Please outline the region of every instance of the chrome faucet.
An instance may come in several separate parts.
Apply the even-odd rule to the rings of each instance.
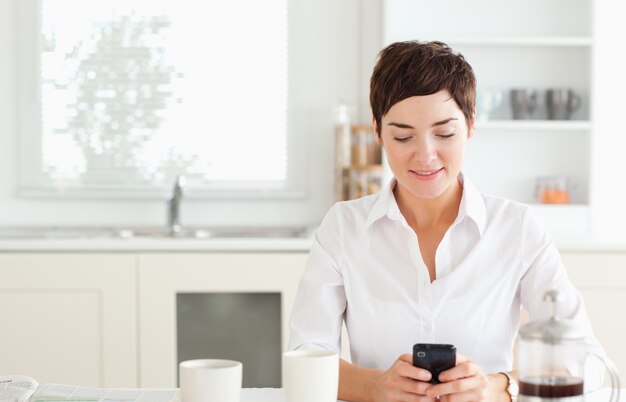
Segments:
[[[171,196],[168,200],[167,205],[168,219],[167,221],[169,233],[175,235],[181,232],[182,228],[180,221],[180,206],[184,193],[185,177],[181,175],[178,175],[175,180]]]

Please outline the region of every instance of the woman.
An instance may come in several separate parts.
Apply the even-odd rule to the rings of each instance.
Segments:
[[[527,205],[479,193],[461,170],[466,143],[474,133],[476,81],[471,66],[442,42],[400,42],[384,48],[372,74],[370,99],[376,141],[383,147],[395,179],[378,194],[337,204],[329,211],[315,236],[306,270],[301,281],[291,320],[290,349],[319,348],[340,352],[341,325],[345,321],[350,341],[352,362],[340,361],[339,398],[350,401],[435,401],[451,402],[512,400],[516,396],[511,386],[512,348],[519,324],[520,306],[528,310],[532,319],[547,318],[551,308],[541,299],[546,290],[558,289],[565,295],[558,307],[559,315],[573,320],[589,333],[589,342],[596,345],[580,295],[568,280],[558,252],[536,215]],[[457,346],[457,366],[439,375],[440,385],[429,384],[430,372],[412,366],[411,350],[414,343],[445,343]]]

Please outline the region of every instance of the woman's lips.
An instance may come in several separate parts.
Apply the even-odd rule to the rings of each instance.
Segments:
[[[444,168],[442,166],[442,168],[435,170],[422,170],[418,171],[410,170],[411,175],[416,178],[422,180],[430,180],[435,179]]]

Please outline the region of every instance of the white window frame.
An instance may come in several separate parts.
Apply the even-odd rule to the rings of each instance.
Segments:
[[[40,32],[39,13],[40,0],[19,0],[19,48],[18,63],[19,67],[18,92],[18,132],[19,136],[18,147],[19,166],[18,183],[18,195],[27,198],[74,198],[97,199],[161,199],[170,192],[172,188],[139,188],[131,190],[105,187],[84,189],[76,188],[62,188],[51,186],[46,187],[42,186],[41,160],[38,150],[41,145],[41,129],[40,88],[38,80],[40,68]],[[191,181],[188,195],[191,199],[302,199],[307,197],[307,175],[306,140],[302,133],[294,128],[294,124],[290,121],[293,113],[287,112],[287,180],[278,189],[273,182],[258,182],[259,186],[253,189],[237,189],[217,183],[210,187],[195,187]],[[288,110],[292,106],[288,97]]]

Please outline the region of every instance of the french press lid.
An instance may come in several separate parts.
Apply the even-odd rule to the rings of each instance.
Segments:
[[[586,334],[579,326],[575,325],[569,320],[563,319],[559,319],[557,315],[557,305],[559,300],[563,298],[563,294],[556,290],[550,290],[544,294],[543,300],[552,304],[552,314],[551,318],[544,320],[533,321],[520,328],[519,335],[522,340],[535,340],[547,343],[555,343],[573,341],[579,341],[585,338]]]

